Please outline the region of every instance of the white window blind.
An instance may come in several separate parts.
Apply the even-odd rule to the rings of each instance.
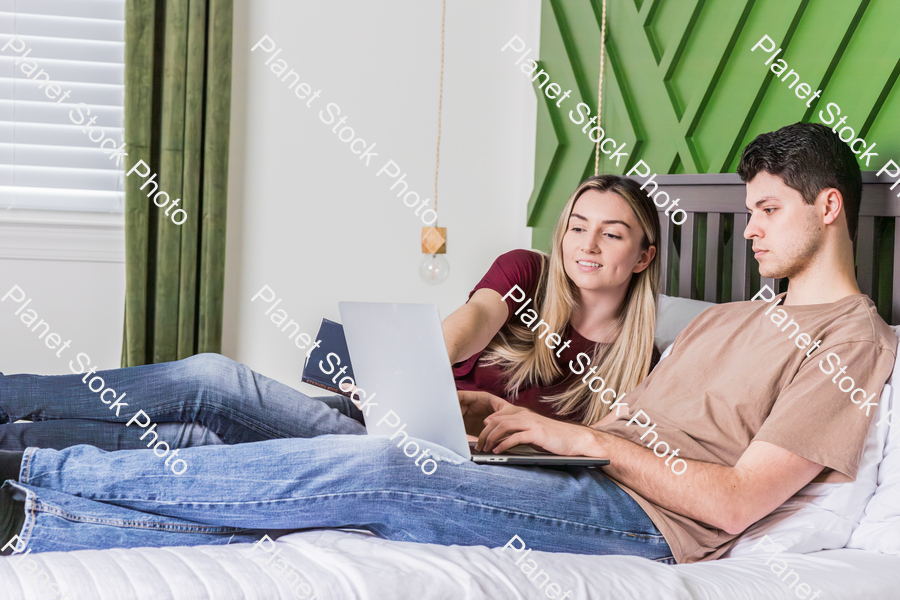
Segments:
[[[22,44],[15,42],[0,53],[0,207],[108,212],[122,212],[124,208],[124,160],[118,163],[100,148],[100,130],[94,131],[94,143],[83,130],[90,118],[96,117],[95,125],[120,146],[123,139],[124,64],[124,20],[125,0],[0,0],[0,49],[17,36],[26,45],[22,53],[13,51]],[[48,84],[36,75],[42,68],[62,91],[55,100],[46,95]],[[77,103],[85,103],[91,111],[80,126],[72,123],[69,112],[78,120]],[[20,69],[29,58],[38,64],[30,77]],[[59,103],[59,98],[70,89],[71,95]],[[14,64],[28,49],[32,49],[26,58]]]

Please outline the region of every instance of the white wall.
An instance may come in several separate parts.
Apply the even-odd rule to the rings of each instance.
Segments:
[[[339,321],[338,300],[393,301],[437,304],[443,318],[461,304],[497,255],[517,247],[530,247],[530,230],[525,225],[525,212],[533,181],[536,98],[528,80],[500,49],[514,34],[539,47],[539,0],[450,0],[447,5],[438,225],[448,227],[449,280],[436,287],[419,280],[421,220],[388,189],[393,181],[375,174],[389,158],[401,166],[413,191],[433,198],[440,56],[441,1],[397,0],[387,3],[351,1],[308,3],[236,0],[227,257],[224,353],[290,385],[309,391],[317,389],[300,383],[304,354],[264,314],[269,306],[250,298],[266,284],[283,300],[278,306],[301,325],[301,330],[314,337],[322,317]],[[356,134],[375,146],[378,155],[367,168],[318,116],[330,101],[336,103]],[[309,108],[264,63],[273,55],[250,49],[266,34],[275,42],[280,58],[320,95]]]
[[[123,215],[54,211],[0,210],[0,298],[7,297],[0,305],[0,372],[7,374],[26,372],[44,374],[69,373],[68,363],[81,351],[90,356],[92,364],[104,369],[118,367],[120,363],[123,329],[125,285]],[[44,341],[53,332],[62,338],[57,349],[51,350]],[[29,327],[21,320],[31,309],[37,313],[37,320]],[[17,290],[8,295],[15,285],[25,293],[24,301],[16,302],[22,296]],[[41,319],[50,325],[50,330],[39,324]],[[66,341],[72,341],[68,348],[62,348]]]

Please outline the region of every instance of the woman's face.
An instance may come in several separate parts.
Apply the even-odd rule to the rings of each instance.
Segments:
[[[644,251],[641,246],[644,234],[636,216],[624,199],[614,192],[600,192],[596,190],[588,190],[579,197],[573,208],[562,243],[563,259],[566,273],[581,291],[608,291],[617,290],[629,284],[632,274],[645,270],[655,254],[655,247]]]

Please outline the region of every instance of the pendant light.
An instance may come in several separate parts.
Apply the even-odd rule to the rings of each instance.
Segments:
[[[450,267],[445,257],[447,234],[445,227],[428,226],[422,228],[421,241],[421,250],[424,256],[419,268],[419,275],[425,283],[433,285],[439,284],[446,280],[449,275]],[[435,179],[434,202],[433,209],[437,215],[438,201],[438,180],[440,149],[442,97],[444,58],[444,37],[446,6],[446,0],[442,1],[441,54],[437,145]],[[438,225],[436,219],[433,225]]]
[[[600,65],[598,88],[597,126],[601,127],[602,111],[602,90],[605,50],[606,13],[606,0],[603,0],[602,5],[601,32]],[[595,176],[599,175],[600,146],[601,140],[598,139],[595,150]]]

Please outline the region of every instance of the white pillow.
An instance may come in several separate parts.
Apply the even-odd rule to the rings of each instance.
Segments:
[[[667,296],[661,294],[659,298],[655,341],[656,347],[660,349],[666,348],[672,344],[679,333],[697,316],[708,308],[716,304],[713,303]]]
[[[887,414],[890,407],[877,417],[873,426],[885,434],[887,439],[884,448],[884,457],[878,469],[877,488],[873,497],[866,506],[865,513],[858,527],[852,534],[846,547],[873,551],[900,556],[900,400],[893,403],[894,414]],[[900,378],[896,366],[890,382],[894,383],[894,377]],[[900,338],[900,327],[892,327],[896,335]]]
[[[847,546],[900,555],[900,542],[900,450],[895,450],[891,464],[893,468],[889,473],[882,462],[889,432],[886,416],[892,408],[894,380],[900,370],[895,365],[891,378],[882,390],[855,481],[846,483],[814,483],[807,485],[772,513],[749,528],[736,542],[725,556],[737,556],[761,552],[772,553],[772,546],[762,545],[755,552],[752,547],[766,535],[774,541],[780,551],[807,553],[828,549],[837,549]],[[877,497],[876,488],[889,475],[889,482],[884,488],[880,501],[873,506],[870,501]],[[878,538],[887,530],[895,532],[892,543]],[[853,531],[865,523],[865,531],[860,535]],[[892,327],[896,335],[900,336],[900,327]],[[894,441],[900,438],[899,432],[893,432]]]

